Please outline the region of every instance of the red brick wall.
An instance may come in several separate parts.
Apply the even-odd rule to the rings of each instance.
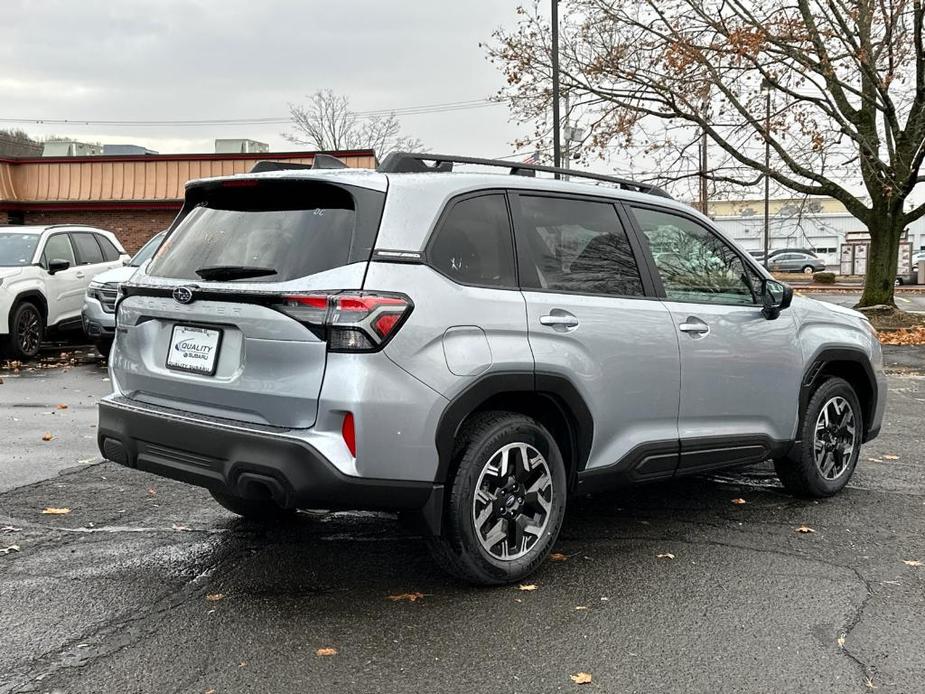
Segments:
[[[130,254],[134,253],[153,235],[169,226],[179,210],[179,205],[176,211],[158,210],[87,211],[55,212],[25,212],[24,224],[56,224],[63,223],[92,225],[113,232]],[[0,223],[5,223],[5,213],[0,213]]]

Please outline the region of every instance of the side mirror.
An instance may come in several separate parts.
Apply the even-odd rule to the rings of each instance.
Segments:
[[[763,304],[762,313],[768,320],[773,320],[779,317],[781,311],[789,307],[791,304],[793,296],[793,290],[790,286],[772,279],[762,279],[761,295]]]
[[[48,264],[48,272],[51,276],[59,272],[66,270],[70,267],[70,263],[68,260],[60,259],[51,259]]]
[[[130,256],[129,258],[124,258],[122,261],[122,265],[125,266],[129,266],[131,261],[131,260]]]

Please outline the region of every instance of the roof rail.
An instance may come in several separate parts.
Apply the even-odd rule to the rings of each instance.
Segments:
[[[314,154],[311,164],[293,163],[282,161],[275,161],[265,160],[259,161],[250,169],[249,173],[258,173],[270,171],[278,171],[296,169],[340,169],[349,168],[347,164],[337,157],[325,154]]]
[[[613,176],[556,167],[501,160],[425,153],[394,152],[387,156],[376,170],[382,173],[452,172],[454,164],[470,164],[496,167],[509,169],[510,175],[535,176],[537,171],[611,183],[622,189],[671,198],[667,192],[659,187]],[[427,164],[428,160],[435,163]]]

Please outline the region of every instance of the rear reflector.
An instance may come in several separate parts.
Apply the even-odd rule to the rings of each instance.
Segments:
[[[320,338],[327,340],[329,351],[346,352],[366,352],[381,349],[397,332],[414,307],[409,297],[400,294],[344,291],[285,295],[274,307],[307,327]]]
[[[342,436],[345,443],[352,456],[356,458],[356,443],[354,417],[351,412],[347,412],[345,415],[342,426]]]

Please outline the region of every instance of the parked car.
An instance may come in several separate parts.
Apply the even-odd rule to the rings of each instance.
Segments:
[[[820,259],[806,253],[787,252],[781,253],[769,258],[769,269],[773,272],[800,272],[808,274],[825,270],[826,266]]]
[[[139,267],[153,257],[167,231],[162,231],[154,236],[124,265],[101,273],[93,278],[86,292],[82,312],[82,321],[84,332],[94,343],[98,351],[104,356],[108,356],[114,335],[115,323],[114,310],[120,285],[130,278]]]
[[[38,226],[0,226],[0,345],[8,356],[19,359],[36,357],[47,331],[80,328],[82,299],[90,281],[96,274],[122,265],[129,257],[115,236],[110,232],[87,226],[62,224]]]
[[[775,257],[785,253],[799,253],[809,255],[814,257],[818,257],[815,251],[811,249],[799,248],[783,248],[772,250],[768,253],[768,257],[772,259]],[[749,251],[750,254],[762,263],[765,255],[763,250],[757,251]]]
[[[842,489],[855,471],[861,446],[880,431],[887,389],[877,333],[861,313],[796,295],[722,235],[708,218],[640,183],[605,177],[615,188],[579,182],[588,174],[569,170],[569,181],[487,173],[453,173],[449,156],[393,154],[376,171],[296,169],[209,179],[188,183],[184,208],[157,256],[123,285],[110,370],[113,391],[99,406],[98,442],[104,456],[117,463],[207,488],[218,503],[244,517],[271,521],[303,509],[373,509],[399,511],[421,524],[437,561],[452,574],[479,585],[520,581],[542,563],[556,542],[570,495],[773,459],[784,488],[801,497],[827,497]],[[462,159],[516,173],[553,169],[499,161]]]

